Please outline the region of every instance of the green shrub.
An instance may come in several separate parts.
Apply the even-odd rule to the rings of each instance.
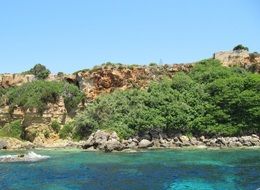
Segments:
[[[51,124],[51,128],[57,133],[59,133],[59,132],[61,128],[61,127],[58,121],[54,120]]]
[[[1,107],[4,103],[4,95],[5,95],[7,90],[1,87],[0,88],[0,105]]]
[[[86,72],[89,72],[91,70],[89,69],[81,69],[83,70],[79,70],[73,73],[73,75],[76,75],[80,72],[84,72],[82,73]]]
[[[69,137],[72,137],[73,133],[74,126],[73,122],[68,122],[70,123],[67,123],[60,129],[59,134],[60,138],[65,139]]]
[[[0,96],[4,95],[6,91],[6,89],[2,87],[0,87]]]
[[[157,66],[157,63],[151,63],[148,65],[152,67]]]
[[[233,51],[242,50],[250,51],[249,50],[249,48],[244,46],[241,44],[238,45],[233,48]]]
[[[64,75],[64,73],[62,72],[58,72],[57,75],[59,77],[63,77]]]
[[[48,103],[55,103],[58,101],[60,92],[61,92],[61,86],[62,86],[59,82],[39,81],[32,81],[34,82],[24,84],[24,85],[10,89],[7,93],[7,101],[9,105],[11,110],[16,106],[18,106],[25,110],[30,109],[36,108],[37,109],[39,113],[44,113],[43,112],[46,108]]]
[[[44,136],[45,138],[49,138],[50,136],[50,132],[48,131],[44,131]]]
[[[21,121],[19,120],[15,120],[10,123],[5,125],[4,127],[0,129],[0,136],[3,137],[12,137],[20,139],[19,138],[21,137],[22,131]]]
[[[69,114],[70,113],[74,113],[77,108],[79,104],[83,99],[84,98],[84,94],[78,89],[78,87],[69,83],[63,83],[62,88],[62,92],[61,94],[64,99],[65,107]]]
[[[49,76],[50,72],[51,71],[47,69],[44,65],[40,64],[36,64],[33,68],[28,71],[24,72],[24,74],[31,74],[35,75],[36,78],[41,80],[45,79]]]
[[[68,112],[75,110],[78,105],[83,98],[83,94],[80,91],[75,85],[64,82],[50,81],[45,81],[39,80],[28,83],[21,86],[9,89],[6,94],[7,102],[10,107],[10,113],[15,108],[14,107],[18,106],[25,110],[34,108],[37,109],[38,113],[42,114],[46,109],[48,103],[56,103],[62,95],[64,99],[65,106]]]

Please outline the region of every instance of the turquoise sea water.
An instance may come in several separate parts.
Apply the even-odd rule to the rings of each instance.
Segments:
[[[48,155],[52,158],[43,161],[31,163],[0,163],[0,190],[104,190],[189,190],[255,190],[260,188],[260,149],[250,149],[246,150],[164,150],[130,153],[109,153],[59,150],[55,151],[39,150],[34,152],[44,155]],[[19,152],[0,151],[0,155],[12,154],[16,154]],[[18,153],[26,153],[22,151]]]

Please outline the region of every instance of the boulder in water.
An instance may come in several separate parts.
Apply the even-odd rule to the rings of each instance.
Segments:
[[[34,162],[44,160],[49,158],[49,156],[45,156],[37,154],[33,152],[30,152],[26,154],[10,155],[8,155],[0,156],[0,162]]]

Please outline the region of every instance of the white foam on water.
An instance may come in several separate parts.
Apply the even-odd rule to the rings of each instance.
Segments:
[[[34,162],[44,160],[50,158],[49,156],[41,155],[34,153],[36,152],[31,151],[26,154],[22,155],[8,155],[0,156],[0,162]]]

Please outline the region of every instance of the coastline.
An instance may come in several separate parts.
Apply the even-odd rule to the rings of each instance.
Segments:
[[[260,146],[255,146],[245,147],[247,146],[239,147],[221,147],[223,148],[217,147],[203,147],[194,146],[190,147],[184,147],[164,148],[156,148],[136,149],[125,149],[121,151],[103,152],[105,151],[97,150],[89,150],[76,147],[64,147],[48,148],[40,147],[42,148],[24,149],[26,148],[18,149],[2,149],[1,148],[0,153],[25,152],[23,151],[41,151],[60,152],[67,152],[71,153],[78,152],[90,152],[103,153],[105,154],[110,153],[114,154],[119,153],[140,153],[144,152],[163,151],[231,151],[250,150],[260,150]]]
[[[258,135],[254,134],[249,136],[233,137],[227,137],[205,138],[204,136],[198,137],[190,137],[180,134],[173,137],[166,137],[160,134],[156,137],[160,138],[151,137],[151,139],[138,137],[132,138],[125,140],[120,139],[115,132],[110,132],[99,130],[90,135],[87,140],[78,141],[58,139],[58,140],[51,142],[44,142],[40,143],[19,140],[17,139],[8,137],[0,138],[0,150],[14,151],[17,150],[49,150],[53,151],[58,150],[65,150],[74,151],[72,150],[111,152],[136,152],[150,150],[213,150],[236,149],[260,149],[260,139]]]

